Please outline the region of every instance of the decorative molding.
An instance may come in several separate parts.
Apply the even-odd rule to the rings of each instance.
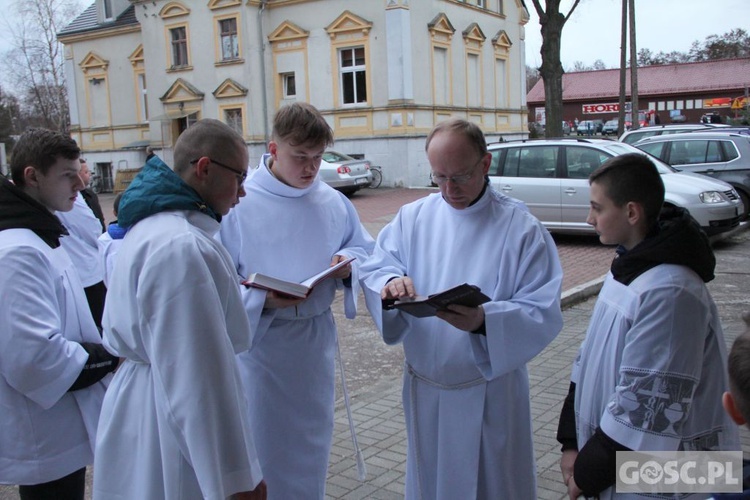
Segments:
[[[271,33],[268,35],[268,39],[271,43],[286,42],[309,38],[309,31],[303,29],[289,21],[284,21]]]
[[[79,64],[83,72],[86,73],[90,70],[95,69],[106,72],[109,64],[109,61],[102,58],[93,52],[89,52],[83,59]]]
[[[226,8],[230,7],[241,6],[242,2],[241,0],[210,0],[207,5],[210,10],[217,10]]]
[[[486,37],[479,26],[475,21],[467,27],[462,33],[464,40],[467,44],[475,44],[481,46],[486,39]]]
[[[433,38],[438,37],[445,37],[449,40],[451,39],[456,30],[451,23],[445,13],[440,13],[431,20],[428,24],[428,28]]]
[[[163,19],[174,18],[176,17],[188,15],[190,14],[191,10],[180,2],[173,1],[168,3],[160,10],[159,15]]]
[[[343,12],[340,16],[325,28],[331,39],[334,40],[339,36],[344,35],[355,35],[367,36],[373,25],[373,23],[361,17],[354,14],[347,10]]]
[[[231,78],[227,78],[211,93],[218,99],[238,97],[243,97],[248,94],[249,90]]]
[[[163,103],[187,102],[203,100],[205,94],[189,83],[181,78],[177,78],[164,95],[159,98]]]
[[[143,65],[144,61],[144,52],[143,45],[139,44],[137,48],[132,52],[128,58],[131,63],[132,67],[138,67],[139,65]]]
[[[409,10],[409,0],[386,0],[386,10],[395,9],[402,9]]]
[[[510,49],[512,46],[512,42],[507,34],[505,30],[500,30],[492,40],[493,45],[496,53],[497,54],[507,57],[509,55]]]

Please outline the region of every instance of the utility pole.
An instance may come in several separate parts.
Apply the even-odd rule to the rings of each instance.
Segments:
[[[631,96],[632,126],[633,130],[638,129],[640,125],[639,116],[638,93],[638,76],[637,57],[636,36],[635,13],[635,0],[629,0],[630,57]]]
[[[627,14],[628,0],[622,0],[621,36],[620,56],[620,78],[619,99],[618,122],[618,137],[624,133],[625,129],[625,123],[626,83],[626,70],[627,38]]]

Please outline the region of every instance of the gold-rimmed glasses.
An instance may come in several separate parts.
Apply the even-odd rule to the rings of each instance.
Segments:
[[[468,183],[474,175],[476,171],[476,167],[484,158],[484,156],[472,165],[471,172],[463,175],[451,176],[437,175],[433,173],[430,174],[430,178],[433,183],[439,186],[441,186],[445,184],[449,181],[457,185],[463,185]]]

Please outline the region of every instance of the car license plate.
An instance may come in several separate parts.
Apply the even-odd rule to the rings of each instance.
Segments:
[[[370,181],[366,178],[357,178],[355,181],[356,184],[365,184],[369,182]]]

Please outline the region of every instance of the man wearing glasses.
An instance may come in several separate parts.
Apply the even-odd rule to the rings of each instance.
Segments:
[[[100,418],[95,463],[94,498],[162,499],[203,498],[265,499],[265,489],[249,423],[248,403],[243,390],[235,355],[249,348],[251,332],[241,299],[239,280],[227,252],[215,238],[221,220],[245,193],[243,185],[248,165],[248,155],[244,139],[220,120],[199,120],[179,137],[174,149],[174,172],[157,157],[151,157],[120,199],[118,223],[128,229],[115,261],[104,316],[104,340],[106,347],[124,359],[106,395]]]
[[[370,311],[387,344],[403,343],[406,362],[403,391],[403,401],[408,438],[405,498],[536,498],[528,381],[526,363],[545,348],[562,328],[560,301],[562,272],[553,240],[540,223],[518,202],[492,189],[486,176],[491,161],[481,129],[462,119],[440,123],[427,137],[426,150],[432,171],[431,178],[441,191],[402,207],[393,221],[380,232],[374,253],[361,270],[363,288]],[[479,307],[449,306],[435,317],[419,318],[384,307],[389,300],[436,293],[464,283],[476,285],[492,300]]]

